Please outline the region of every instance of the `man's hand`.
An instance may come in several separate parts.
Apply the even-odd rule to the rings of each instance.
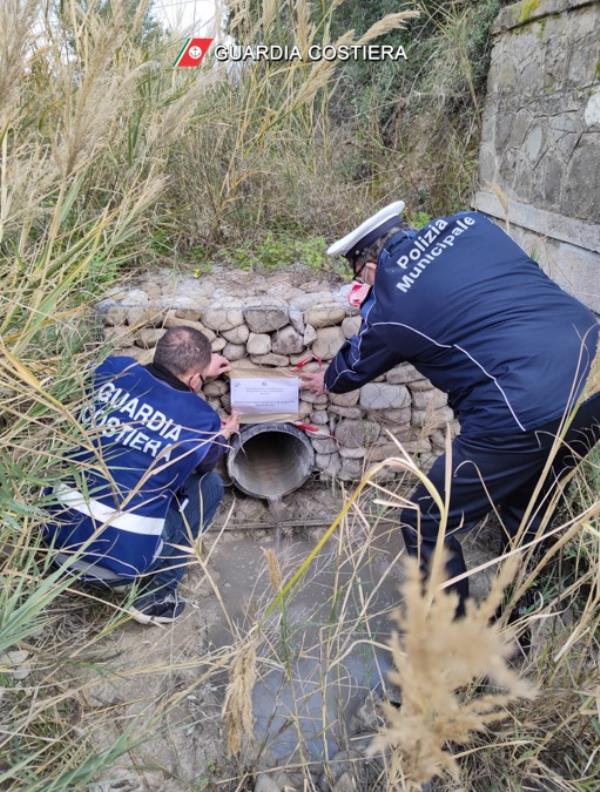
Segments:
[[[222,421],[220,434],[229,440],[233,434],[238,433],[240,429],[239,414],[237,411],[233,411],[232,414]]]
[[[213,353],[209,364],[203,372],[203,378],[215,378],[231,370],[230,362],[223,356],[215,353]]]
[[[304,372],[300,374],[300,379],[302,384],[302,388],[308,390],[317,395],[325,393],[324,377],[325,373],[323,370],[318,372]]]

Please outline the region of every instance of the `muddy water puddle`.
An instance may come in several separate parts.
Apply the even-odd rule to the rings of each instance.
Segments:
[[[319,761],[346,747],[353,716],[371,689],[386,689],[390,658],[385,646],[393,626],[389,613],[398,605],[399,565],[394,559],[400,548],[397,540],[390,544],[362,536],[340,541],[336,536],[316,559],[304,578],[291,593],[282,607],[277,607],[266,620],[263,613],[275,594],[263,550],[274,551],[285,581],[314,547],[313,542],[292,538],[276,539],[277,531],[270,538],[260,541],[247,537],[216,544],[210,564],[220,575],[219,587],[225,611],[209,627],[209,639],[216,648],[233,644],[237,636],[245,636],[258,619],[261,639],[258,650],[257,677],[253,698],[255,725],[254,742],[258,761],[267,756],[279,763],[293,762],[301,757]]]

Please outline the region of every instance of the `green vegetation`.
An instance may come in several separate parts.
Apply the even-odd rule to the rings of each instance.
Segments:
[[[276,234],[269,231],[264,237],[257,240],[254,244],[248,243],[232,248],[228,251],[229,261],[245,270],[271,269],[287,265],[300,264],[316,270],[324,268],[327,263],[325,252],[326,244],[324,237],[317,237],[299,238],[287,232]]]
[[[519,22],[523,24],[529,19],[534,11],[536,11],[540,4],[540,0],[522,0],[522,1],[519,13]]]

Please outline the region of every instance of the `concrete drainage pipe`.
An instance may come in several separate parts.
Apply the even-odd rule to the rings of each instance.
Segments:
[[[277,501],[302,486],[310,475],[314,467],[314,451],[310,442],[303,432],[288,422],[248,425],[233,439],[227,462],[228,473],[235,485],[246,494],[271,501]]]

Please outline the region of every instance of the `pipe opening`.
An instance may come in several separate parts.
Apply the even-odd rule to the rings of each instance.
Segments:
[[[303,433],[291,424],[277,423],[247,426],[235,439],[229,452],[227,465],[229,474],[234,484],[242,491],[249,495],[274,501],[279,499],[303,485],[310,475],[314,466],[314,452],[309,441]]]

